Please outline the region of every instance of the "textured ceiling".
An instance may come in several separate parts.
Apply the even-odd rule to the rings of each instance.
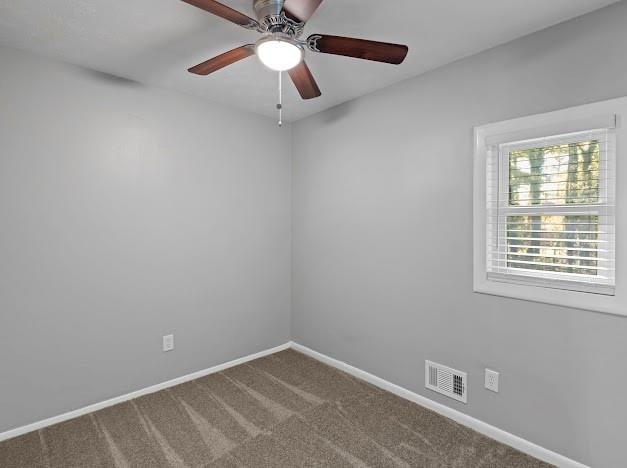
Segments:
[[[177,0],[0,0],[0,44],[24,49],[104,72],[146,83],[174,89],[257,113],[274,116],[277,91],[277,74],[266,70],[254,56],[205,78],[187,74],[187,68],[222,52],[257,39],[258,33],[245,30]],[[296,120],[458,59],[610,4],[616,0],[325,0],[306,28],[305,34],[322,33],[359,37],[407,44],[411,50],[404,65],[394,66],[334,56],[308,53],[307,60],[323,92],[323,97],[310,101],[302,101],[290,82],[285,87],[284,105],[286,120]],[[252,0],[224,0],[225,4],[252,16]]]

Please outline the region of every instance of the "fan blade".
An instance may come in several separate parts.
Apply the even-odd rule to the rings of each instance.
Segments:
[[[300,94],[303,99],[312,99],[321,96],[321,92],[311,72],[306,63],[303,60],[299,65],[288,71],[289,75]]]
[[[283,7],[283,10],[289,18],[299,22],[307,22],[317,9],[323,0],[285,0]]]
[[[181,0],[183,1],[236,24],[248,29],[255,29],[259,26],[258,22],[244,14],[218,2],[213,0]]]
[[[249,44],[229,51],[193,67],[188,70],[191,73],[199,75],[207,75],[248,57],[255,54],[254,45]]]
[[[351,57],[368,60],[393,64],[397,65],[403,62],[408,52],[408,47],[404,45],[393,44],[352,38],[326,35],[313,35],[308,38],[308,46],[311,51]]]

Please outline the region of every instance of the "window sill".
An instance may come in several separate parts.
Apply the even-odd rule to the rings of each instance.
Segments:
[[[474,281],[474,292],[477,293],[497,296],[566,307],[582,310],[598,312],[623,316],[627,316],[627,304],[622,304],[619,297],[590,293],[562,290],[544,287],[522,285],[495,281],[485,278]]]

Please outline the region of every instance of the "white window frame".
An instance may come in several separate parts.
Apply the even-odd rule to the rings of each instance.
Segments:
[[[627,199],[626,192],[621,180],[627,181],[627,166],[621,165],[621,149],[627,147],[627,130],[621,124],[622,116],[627,116],[627,97],[572,108],[475,127],[474,180],[474,268],[473,283],[475,292],[540,302],[627,316],[627,297],[620,276],[627,266],[627,250],[617,244],[615,256],[615,285],[611,291],[600,291],[596,285],[587,290],[578,283],[570,288],[562,281],[558,289],[551,279],[545,280],[536,277],[516,278],[512,275],[499,276],[488,272],[487,247],[488,235],[488,212],[486,203],[488,182],[486,171],[490,156],[490,151],[509,143],[589,131],[595,129],[613,129],[616,152],[615,175],[616,187],[602,187],[601,197],[612,197],[614,192],[617,209],[615,218],[616,244],[620,243],[620,232],[627,232],[626,217],[621,212],[622,201]],[[543,206],[541,211],[582,211],[580,206],[566,209],[562,206],[554,208]],[[499,171],[501,187],[508,187],[508,171]],[[500,153],[499,158],[506,157]]]
[[[594,130],[500,144],[493,149],[498,167],[498,190],[491,195],[498,200],[498,217],[496,226],[503,229],[494,229],[493,235],[488,229],[487,244],[496,243],[506,250],[508,245],[506,224],[508,216],[540,215],[590,215],[605,218],[612,214],[615,203],[614,179],[606,175],[615,173],[615,140],[613,132],[609,129]],[[536,148],[540,145],[560,145],[591,139],[598,140],[600,148],[600,172],[603,176],[599,180],[599,200],[597,204],[575,205],[551,205],[513,206],[509,205],[509,165],[510,152]],[[605,280],[597,282],[598,277],[594,276],[585,277],[573,275],[573,281],[564,280],[567,274],[545,271],[532,271],[509,267],[498,267],[491,271],[489,248],[487,262],[488,278],[497,281],[593,293],[614,295],[614,238],[610,233],[613,226],[604,226],[603,233],[599,235],[600,242],[610,250],[606,253],[598,253],[603,265],[610,268],[610,276]]]

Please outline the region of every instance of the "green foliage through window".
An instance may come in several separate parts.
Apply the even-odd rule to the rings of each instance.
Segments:
[[[600,150],[598,141],[586,141],[577,143],[558,145],[509,152],[509,206],[559,205],[578,204],[593,204],[599,202]]]
[[[524,269],[568,273],[584,275],[597,275],[600,264],[598,259],[599,249],[605,247],[599,238],[598,225],[598,216],[556,215],[536,216],[507,216],[507,243],[508,247],[507,260],[508,267]]]
[[[593,205],[600,203],[600,146],[597,140],[586,141],[511,151],[509,155],[509,206],[515,207]],[[584,275],[598,275],[603,268],[599,260],[599,250],[604,247],[599,236],[599,217],[592,215],[576,215],[548,213],[534,213],[533,215],[507,216],[507,265],[511,268],[546,271]]]

